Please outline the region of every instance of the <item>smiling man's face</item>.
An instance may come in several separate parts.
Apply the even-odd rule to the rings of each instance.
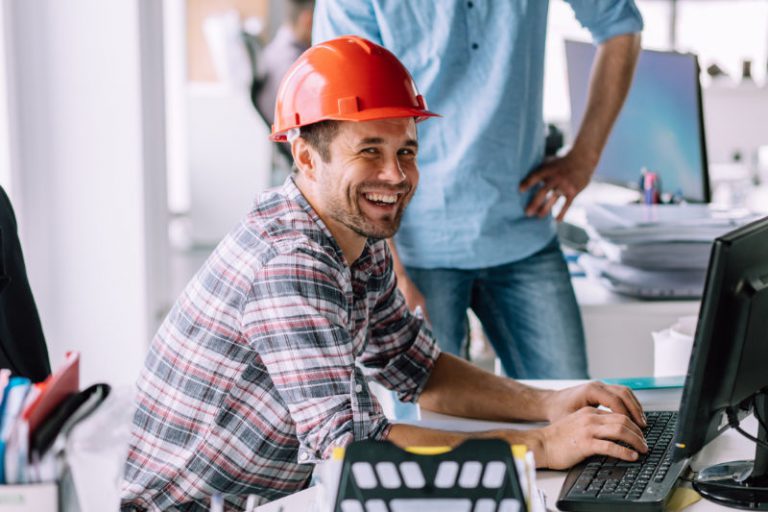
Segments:
[[[418,181],[418,171],[416,160],[418,146],[415,123],[411,117],[361,122],[340,122],[338,131],[329,146],[329,161],[322,160],[317,153],[314,159],[314,180],[313,206],[337,237],[339,229],[351,232],[344,234],[368,238],[380,239],[392,237],[399,227],[402,215],[416,188]]]

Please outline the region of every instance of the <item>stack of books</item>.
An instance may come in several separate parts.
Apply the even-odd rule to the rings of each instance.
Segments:
[[[702,294],[713,239],[758,218],[745,210],[720,210],[704,204],[631,204],[625,205],[591,204],[586,206],[587,230],[590,236],[589,254],[581,257],[579,263],[589,275],[595,276],[611,291],[631,296],[650,299],[699,299]]]
[[[0,369],[0,468],[0,485],[50,483],[58,481],[64,469],[64,448],[67,435],[77,423],[95,410],[111,391],[107,384],[96,384],[82,391],[79,388],[79,353],[69,351],[62,366],[43,382],[35,383],[24,377],[12,376],[10,370]]]

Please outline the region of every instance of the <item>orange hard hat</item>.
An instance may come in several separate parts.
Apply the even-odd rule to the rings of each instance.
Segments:
[[[304,52],[291,67],[282,80],[277,95],[274,122],[270,139],[274,141],[285,141],[289,130],[325,120],[364,121],[391,118],[415,117],[417,122],[438,115],[428,111],[425,100],[418,92],[410,74],[398,59],[388,50],[381,46],[356,36],[343,36],[313,46]]]

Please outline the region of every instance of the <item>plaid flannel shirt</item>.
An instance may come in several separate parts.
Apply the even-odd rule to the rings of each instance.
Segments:
[[[248,494],[257,494],[263,503],[306,488],[315,463],[330,456],[334,446],[343,446],[355,439],[385,439],[391,427],[366,382],[367,377],[398,393],[401,399],[415,402],[427,381],[439,351],[423,321],[410,313],[396,287],[391,256],[384,241],[368,241],[361,256],[350,266],[325,225],[289,177],[282,188],[265,192],[245,219],[219,245],[183,293],[154,337],[138,385],[138,396],[122,490],[122,510],[207,510],[211,494],[223,494],[228,508],[242,507]]]

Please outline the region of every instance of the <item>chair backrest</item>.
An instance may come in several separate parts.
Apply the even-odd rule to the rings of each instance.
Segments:
[[[29,284],[21,247],[17,232],[16,218],[10,200],[1,186],[0,188],[0,320],[0,368],[10,368],[14,375],[27,377],[34,382],[39,382],[45,379],[51,372],[46,344],[36,306]]]

